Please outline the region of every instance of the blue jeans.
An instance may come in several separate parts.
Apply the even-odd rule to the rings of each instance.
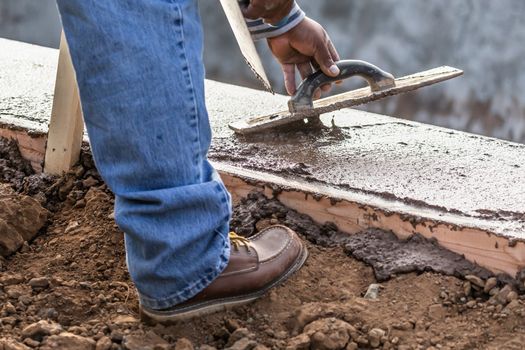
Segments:
[[[206,157],[212,137],[204,97],[204,71],[202,59],[202,32],[196,0],[57,0],[77,77],[84,118],[97,167],[101,175],[116,197],[114,218],[124,232],[128,269],[139,293],[141,305],[155,309],[167,308],[187,300],[205,288],[222,272],[228,263],[230,248],[228,234],[231,211],[231,197]]]

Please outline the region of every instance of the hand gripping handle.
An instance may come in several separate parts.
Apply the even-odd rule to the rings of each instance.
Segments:
[[[347,79],[354,76],[359,76],[365,79],[373,92],[381,91],[395,87],[395,79],[393,75],[380,69],[376,66],[364,61],[356,60],[343,60],[336,63],[340,70],[340,74],[335,77],[330,77],[326,75],[320,70],[314,73],[304,80],[298,88],[297,92],[292,97],[288,103],[290,112],[294,113],[313,108],[313,96],[317,88],[325,84]]]

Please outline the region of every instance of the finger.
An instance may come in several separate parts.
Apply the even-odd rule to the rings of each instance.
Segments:
[[[284,64],[283,63],[282,68],[284,79],[285,86],[286,90],[289,95],[294,95],[296,91],[295,70],[295,65],[293,64]]]
[[[297,68],[303,80],[305,79],[313,73],[313,69],[310,63],[308,62],[304,63],[297,64]]]
[[[320,66],[321,70],[328,76],[335,77],[339,75],[340,71],[333,59],[329,49],[328,50],[328,45],[323,45],[315,52],[314,57],[317,62]]]
[[[337,50],[336,49],[331,40],[329,40],[328,43],[328,47],[333,60],[337,62],[338,61],[340,60],[340,57]]]
[[[310,62],[312,66],[316,71],[319,70],[320,70],[320,65],[314,60],[313,60]]]
[[[321,92],[329,92],[331,89],[331,84],[324,84],[319,88],[323,91]]]
[[[316,89],[314,93],[313,98],[315,100],[319,99],[321,96],[321,91],[320,89]]]
[[[264,7],[259,5],[257,2],[252,1],[247,5],[241,5],[240,7],[244,17],[250,19],[257,19],[262,17],[265,11],[264,12]]]

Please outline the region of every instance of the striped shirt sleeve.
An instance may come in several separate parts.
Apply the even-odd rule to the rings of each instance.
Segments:
[[[273,25],[264,22],[263,18],[254,20],[246,19],[247,24],[253,40],[257,40],[265,38],[270,38],[278,36],[290,30],[299,24],[305,17],[305,13],[301,9],[295,1],[293,7],[289,14],[278,23]]]

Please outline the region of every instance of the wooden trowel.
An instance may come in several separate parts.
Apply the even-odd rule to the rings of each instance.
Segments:
[[[366,103],[387,97],[411,91],[457,77],[463,74],[461,70],[446,66],[441,67],[422,72],[396,79],[393,75],[365,61],[353,60],[344,60],[336,63],[340,69],[340,75],[336,77],[330,77],[319,71],[306,78],[298,88],[296,93],[288,102],[289,110],[269,115],[249,118],[232,123],[228,126],[237,133],[246,135],[286,125],[299,120],[313,118],[325,113]],[[322,85],[350,78],[355,76],[363,77],[368,84],[368,87],[350,91],[315,101],[313,101],[314,92]]]

